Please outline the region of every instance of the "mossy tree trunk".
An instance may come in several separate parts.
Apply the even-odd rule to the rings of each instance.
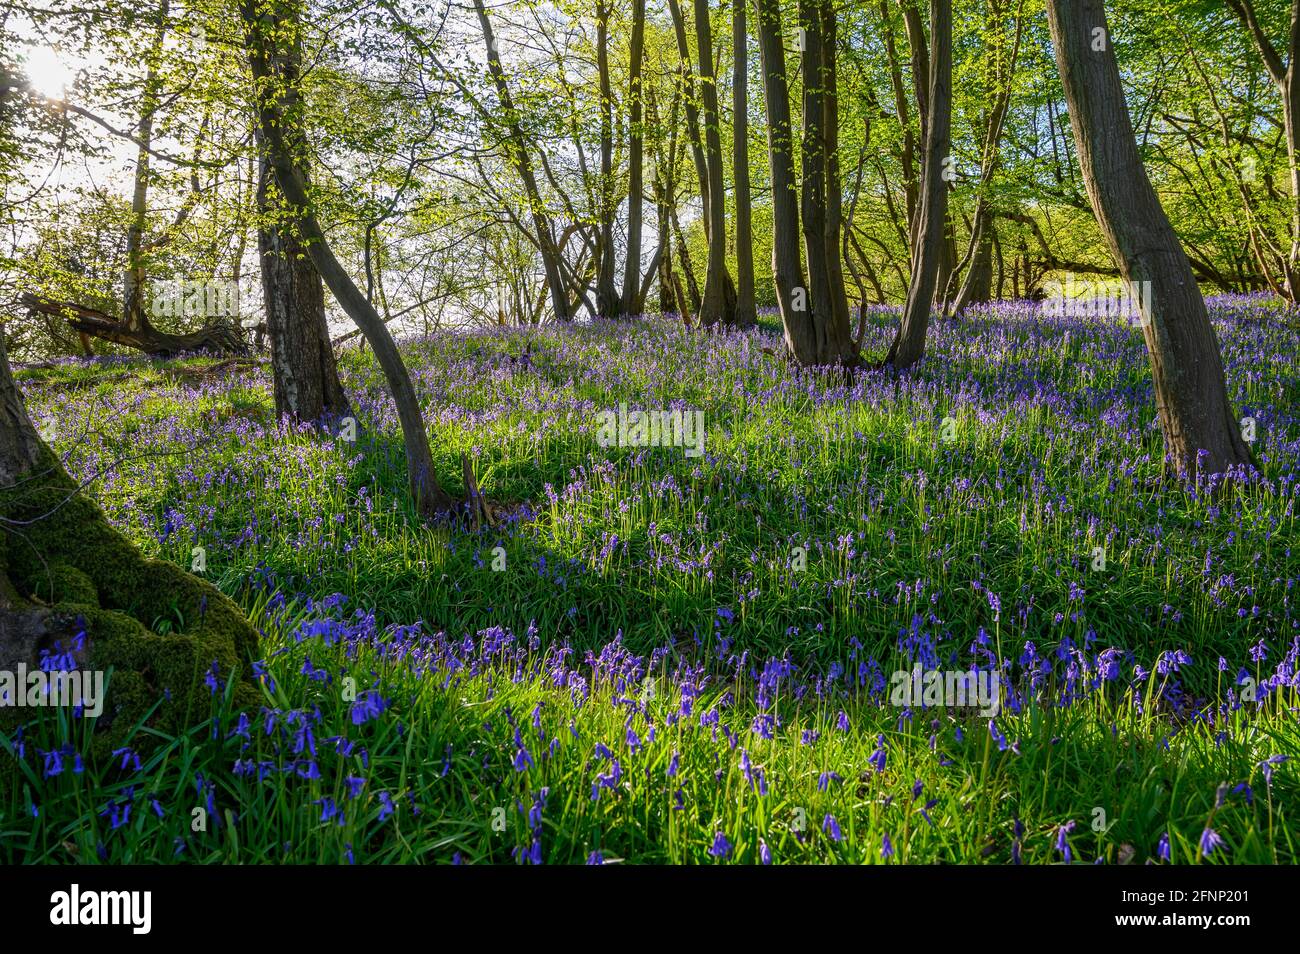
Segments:
[[[145,557],[111,525],[42,440],[30,418],[9,367],[4,341],[0,336],[0,669],[14,671],[19,663],[36,668],[42,650],[74,649],[79,667],[107,673],[107,699],[96,723],[95,750],[107,751],[131,732],[136,746],[148,738],[135,731],[140,723],[165,733],[186,729],[209,714],[205,677],[214,665],[221,680],[240,674],[233,692],[237,706],[250,707],[259,703],[250,670],[257,651],[257,634],[238,607],[214,586],[172,564]],[[21,710],[0,708],[0,717],[12,721]]]

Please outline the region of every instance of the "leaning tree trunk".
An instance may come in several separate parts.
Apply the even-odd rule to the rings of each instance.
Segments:
[[[737,263],[736,274],[737,294],[733,323],[744,329],[757,323],[755,300],[752,223],[748,147],[748,51],[745,8],[745,0],[733,0],[732,30],[733,38],[733,162],[736,236],[735,245]]]
[[[290,144],[301,139],[295,125],[299,120],[283,87],[281,65],[293,40],[286,26],[297,22],[297,0],[243,0],[241,9],[254,84],[257,94],[258,123],[279,191],[291,209],[296,229],[307,247],[311,261],[343,309],[357,325],[371,347],[385,375],[396,407],[406,450],[408,476],[416,512],[427,518],[451,510],[453,502],[437,481],[429,441],[419,403],[409,375],[387,325],[336,259],[316,218],[298,157]]]
[[[1102,232],[1124,279],[1150,291],[1150,313],[1140,316],[1149,356],[1167,459],[1180,476],[1222,473],[1234,466],[1250,463],[1251,457],[1228,399],[1219,345],[1186,255],[1151,185],[1141,161],[1101,0],[1048,0],[1049,23],[1087,193]]]
[[[149,748],[155,740],[183,732],[209,715],[211,703],[204,679],[213,666],[222,681],[237,676],[233,697],[237,706],[250,709],[260,701],[250,674],[258,656],[256,632],[236,606],[214,586],[170,563],[146,558],[112,526],[37,434],[10,370],[4,339],[0,334],[0,670],[14,672],[20,664],[36,671],[43,651],[60,648],[71,653],[80,671],[106,673],[106,697],[96,718],[88,746],[92,758],[103,759],[128,740],[137,748]],[[20,775],[19,759],[0,759],[0,791]],[[22,709],[0,707],[0,731],[8,732],[22,714]],[[182,628],[158,635],[149,629],[157,619],[183,620]]]
[[[931,0],[931,55],[929,59],[929,82],[923,170],[924,177],[913,261],[913,272],[899,328],[884,363],[900,370],[908,368],[922,357],[944,249],[948,191],[944,176],[944,161],[950,152],[952,19],[951,0]]]

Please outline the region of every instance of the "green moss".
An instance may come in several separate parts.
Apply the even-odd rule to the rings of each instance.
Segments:
[[[12,583],[11,593],[30,606],[42,604],[87,632],[87,668],[111,671],[104,710],[97,725],[96,749],[112,747],[142,723],[165,734],[183,730],[208,712],[209,702],[204,676],[215,660],[223,680],[237,670],[236,705],[254,707],[260,698],[252,681],[251,664],[257,653],[257,633],[235,604],[212,585],[171,564],[145,557],[107,521],[97,505],[78,490],[51,454],[38,476],[0,494],[0,515],[23,526],[22,534],[6,534],[0,549],[0,568]],[[137,734],[132,743],[140,748],[146,740]]]
[[[50,591],[49,602],[60,604],[79,604],[94,607],[99,607],[98,595],[94,585],[86,574],[70,565],[61,562],[50,566]]]

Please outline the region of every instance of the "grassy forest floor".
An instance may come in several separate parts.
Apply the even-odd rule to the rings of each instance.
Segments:
[[[1300,854],[1296,511],[1300,453],[1300,336],[1265,299],[1211,299],[1234,406],[1253,422],[1260,471],[1229,493],[1168,483],[1141,333],[1114,320],[1043,318],[1032,303],[1005,304],[932,327],[927,358],[911,375],[811,373],[788,366],[770,321],[754,333],[710,337],[666,321],[437,335],[403,345],[432,433],[440,479],[459,492],[460,454],[470,454],[482,490],[502,507],[497,528],[422,527],[410,513],[395,411],[369,352],[346,351],[342,369],[361,427],[354,443],[314,427],[277,425],[266,365],[212,370],[213,360],[72,362],[19,375],[33,417],[111,519],[145,551],[189,568],[202,546],[206,575],[245,607],[263,632],[262,710],[232,712],[229,673],[210,673],[211,705],[183,736],[139,739],[104,765],[85,757],[90,722],[46,713],[3,742],[24,765],[20,783],[0,795],[0,859],[33,861],[452,862],[1295,862]],[[891,676],[919,664],[927,669],[997,669],[1004,693],[999,713],[894,703]],[[708,439],[699,458],[678,447],[600,447],[598,412],[629,408],[702,410]],[[897,312],[871,313],[865,353],[884,354]]]

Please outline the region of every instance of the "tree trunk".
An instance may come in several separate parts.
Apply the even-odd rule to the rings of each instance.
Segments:
[[[734,324],[743,329],[758,323],[755,302],[751,194],[748,151],[748,52],[745,7],[746,0],[732,0],[733,70],[733,160],[737,270],[736,274],[737,290]]]
[[[596,51],[597,55],[600,129],[599,254],[596,294],[596,310],[599,317],[616,317],[620,311],[620,299],[615,286],[615,259],[613,224],[615,213],[613,173],[612,91],[608,61],[608,21],[612,12],[609,0],[598,0],[596,7],[597,27]]]
[[[167,30],[170,0],[162,0],[158,12],[154,38],[146,60],[146,73],[142,89],[130,222],[128,226],[126,248],[126,264],[123,275],[123,302],[122,321],[128,331],[145,336],[151,329],[144,301],[147,279],[147,267],[144,254],[144,239],[147,223],[150,164],[154,118],[159,106],[160,84],[158,69]]]
[[[488,69],[500,102],[504,124],[509,134],[508,149],[511,163],[520,177],[530,208],[538,247],[555,316],[558,321],[570,321],[573,316],[565,281],[560,249],[556,243],[552,224],[544,206],[520,121],[519,113],[514,104],[496,46],[496,41],[483,0],[474,0],[474,5],[486,46]]]
[[[931,47],[927,118],[924,140],[923,185],[913,261],[913,272],[899,328],[885,361],[898,370],[906,369],[922,357],[944,248],[948,186],[943,177],[944,162],[950,151],[952,0],[931,0]]]
[[[44,452],[42,441],[26,410],[22,395],[12,377],[8,361],[6,337],[0,333],[0,488],[12,488],[41,462]]]
[[[669,8],[673,21],[681,65],[680,75],[685,97],[688,136],[698,180],[702,211],[701,222],[707,242],[711,235],[710,173],[700,126],[699,106],[704,94],[697,95],[690,58],[690,54],[685,23],[678,0],[669,0]],[[728,314],[733,313],[736,294],[734,283],[724,258],[723,279],[725,306]],[[696,312],[701,308],[702,297],[692,289],[692,298]],[[688,281],[693,282],[693,276],[688,276]]]
[[[397,410],[405,446],[409,482],[416,511],[426,518],[451,509],[452,501],[436,480],[430,445],[418,399],[405,366],[387,326],[334,256],[314,213],[300,163],[303,158],[293,153],[291,143],[303,141],[297,126],[299,119],[293,108],[293,91],[283,88],[281,77],[282,63],[295,41],[287,26],[298,23],[299,8],[295,0],[242,0],[241,9],[252,74],[257,96],[258,122],[279,190],[291,209],[297,233],[306,245],[311,261],[336,299],[361,330],[385,374]]]
[[[207,711],[205,675],[215,663],[221,679],[240,673],[233,689],[236,707],[255,707],[260,699],[251,679],[252,661],[258,658],[256,632],[236,606],[214,586],[172,564],[143,557],[75,483],[36,432],[10,370],[4,337],[0,334],[0,669],[12,672],[20,663],[37,669],[41,652],[61,641],[82,670],[114,672],[90,737],[89,758],[107,761],[114,748],[126,743],[148,750],[152,740],[189,730],[197,712]],[[149,631],[153,620],[183,619],[183,628],[162,635]],[[22,710],[0,708],[0,731],[9,732]],[[0,788],[4,787],[15,763],[0,764]]]
[[[919,200],[919,187],[915,159],[917,145],[910,118],[910,111],[903,81],[901,68],[886,0],[880,0],[879,8],[884,45],[889,65],[891,89],[894,96],[896,116],[902,131],[901,165],[905,195],[908,235],[912,237]]]
[[[350,406],[338,374],[326,319],[322,281],[309,256],[288,224],[264,220],[257,233],[267,332],[270,340],[273,386],[277,415],[300,421],[318,421],[327,416],[338,418],[348,415]],[[264,216],[271,212],[272,171],[265,158],[261,160],[256,203]]]
[[[194,332],[173,334],[160,331],[147,323],[143,329],[133,331],[122,321],[103,312],[73,303],[55,301],[24,292],[20,297],[20,303],[33,312],[64,320],[78,333],[141,351],[151,356],[167,358],[202,350],[228,354],[246,354],[248,345],[240,334],[231,324],[212,324]]]
[[[1149,288],[1149,313],[1141,316],[1151,367],[1167,460],[1179,475],[1217,474],[1252,461],[1228,399],[1218,342],[1187,259],[1151,185],[1140,157],[1101,0],[1048,0],[1049,23],[1087,193],[1102,232],[1124,279],[1143,291]]]
[[[823,71],[823,35],[818,0],[799,0],[799,15],[803,36],[803,72],[804,76],[801,205],[805,257],[809,281],[808,294],[811,318],[814,328],[830,328],[832,318],[830,280],[825,244],[826,218],[826,156],[823,126],[825,119],[825,79]]]
[[[1300,72],[1297,68],[1297,61],[1300,57],[1300,0],[1292,0],[1288,39],[1288,60],[1284,63],[1259,22],[1252,0],[1226,0],[1246,28],[1271,78],[1279,92],[1282,110],[1284,139],[1287,151],[1289,185],[1291,193],[1291,248],[1282,265],[1286,280],[1281,293],[1293,304],[1300,300]]]
[[[621,314],[630,315],[637,311],[637,299],[640,287],[643,214],[643,156],[642,63],[644,55],[645,0],[633,0],[633,20],[630,46],[629,99],[629,195],[627,252],[623,280]]]
[[[705,212],[709,221],[706,277],[699,316],[701,326],[708,328],[720,322],[730,322],[734,317],[734,298],[728,303],[727,287],[725,199],[719,119],[719,108],[712,54],[712,37],[708,0],[694,0],[696,33],[700,62],[699,68],[708,184],[708,204]]]
[[[677,153],[677,123],[682,92],[679,88],[674,91],[668,124],[668,141],[666,153],[661,150],[655,154],[654,188],[657,232],[657,244],[662,253],[658,256],[659,308],[661,314],[677,313],[685,317],[687,313],[681,310],[678,296],[680,285],[675,279],[672,256],[673,251],[672,224],[673,205],[675,201],[675,181]],[[647,116],[651,128],[658,128],[661,120],[657,107],[653,84],[647,88]]]
[[[800,365],[818,364],[819,355],[807,299],[799,248],[799,215],[793,155],[793,137],[780,0],[754,0],[764,89],[773,213],[773,275],[787,350]]]
[[[954,305],[953,313],[958,316],[971,304],[989,302],[992,291],[992,258],[993,224],[991,212],[984,205],[977,209],[972,241],[975,251]]]
[[[816,0],[816,13],[819,23],[822,70],[822,150],[825,172],[825,217],[823,223],[823,253],[825,257],[829,293],[828,306],[832,326],[838,339],[841,353],[847,356],[851,353],[850,315],[841,261],[841,237],[843,226],[843,202],[838,139],[837,40],[836,15],[832,0]]]

